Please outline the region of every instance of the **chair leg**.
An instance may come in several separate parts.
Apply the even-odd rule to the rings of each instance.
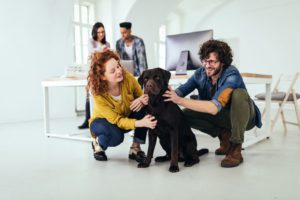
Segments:
[[[283,104],[284,106],[283,102],[279,107],[279,108],[276,114],[274,119],[271,124],[271,131],[273,131],[273,129],[278,118],[283,108]]]
[[[298,125],[299,131],[300,129],[300,116],[297,100],[296,101],[296,96],[297,95],[293,94],[294,98],[294,103],[296,114]]]
[[[281,111],[281,116],[284,129],[284,132],[287,133],[287,129],[286,122],[284,115],[283,108]]]
[[[257,137],[257,129],[259,129],[255,126],[253,130],[254,135]]]

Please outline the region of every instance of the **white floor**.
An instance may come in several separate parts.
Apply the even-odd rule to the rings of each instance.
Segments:
[[[250,200],[300,200],[300,131],[294,126],[288,126],[289,133],[284,134],[280,124],[272,134],[271,138],[248,148],[243,151],[244,163],[237,168],[225,169],[220,167],[220,162],[223,157],[214,155],[214,150],[218,145],[218,141],[205,135],[197,135],[198,148],[207,147],[211,151],[208,155],[202,156],[199,164],[190,168],[185,168],[180,163],[180,172],[173,174],[168,172],[169,163],[158,164],[154,162],[148,169],[137,169],[135,161],[129,161],[127,156],[132,137],[127,135],[124,143],[117,147],[108,149],[107,154],[110,161],[102,162],[94,160],[90,143],[61,139],[43,137],[43,121],[12,124],[0,124],[0,139],[0,200],[7,200],[55,200],[99,199],[104,200],[140,199],[145,200],[164,200],[168,199],[177,200],[210,200],[233,200],[237,199]],[[60,129],[64,127],[65,131],[76,131],[76,127],[81,122],[82,118],[62,119],[54,121],[54,129]],[[162,151],[158,144],[154,155],[160,155]],[[146,150],[147,144],[142,148]]]

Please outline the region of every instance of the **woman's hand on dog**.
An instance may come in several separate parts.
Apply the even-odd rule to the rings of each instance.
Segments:
[[[136,120],[135,123],[135,127],[144,127],[148,128],[153,129],[156,127],[157,123],[157,121],[154,116],[150,115],[146,115],[143,119],[140,120]]]
[[[149,97],[147,94],[144,94],[142,95],[138,98],[133,101],[130,106],[130,110],[131,110],[135,112],[139,111],[144,105],[148,105]]]
[[[148,94],[144,94],[139,97],[141,102],[142,102],[143,105],[148,105],[149,98]]]
[[[171,101],[175,103],[175,104],[179,104],[181,97],[180,98],[170,86],[163,95],[163,96],[167,98],[163,101]]]

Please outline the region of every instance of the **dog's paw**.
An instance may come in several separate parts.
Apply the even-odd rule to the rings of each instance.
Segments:
[[[140,163],[136,166],[139,168],[145,168],[149,167],[149,164],[147,163],[141,162],[143,163]]]
[[[194,165],[195,164],[199,163],[200,160],[186,160],[184,164],[185,167],[190,167]]]
[[[169,169],[169,171],[173,173],[178,172],[179,172],[179,167],[177,166],[170,166]]]

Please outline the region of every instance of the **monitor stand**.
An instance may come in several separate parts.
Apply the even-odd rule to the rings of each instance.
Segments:
[[[187,51],[181,51],[181,52],[176,68],[176,75],[186,75],[187,73],[187,69],[188,63],[190,59],[189,55],[189,51],[185,50]]]

